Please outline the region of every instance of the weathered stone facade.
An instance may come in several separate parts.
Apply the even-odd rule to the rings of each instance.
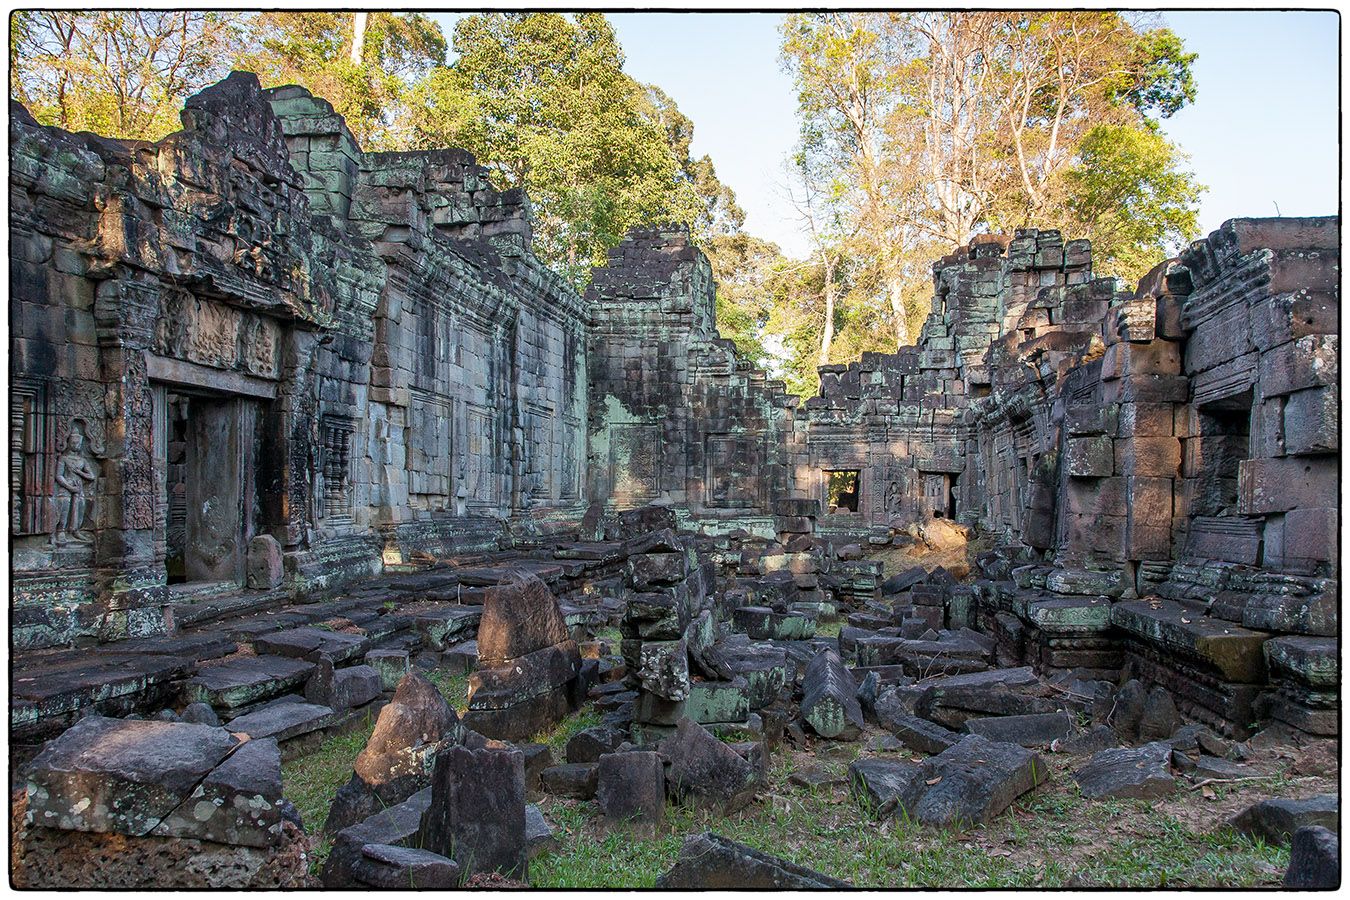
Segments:
[[[800,404],[717,335],[709,263],[680,229],[638,229],[613,250],[583,298],[532,255],[528,199],[495,189],[465,152],[364,153],[327,103],[294,86],[267,91],[240,72],[187,101],[181,131],[157,143],[111,140],[38,126],[22,108],[11,109],[11,520],[15,649],[87,644],[169,633],[209,605],[304,597],[420,559],[538,546],[542,538],[600,540],[600,514],[655,504],[670,507],[681,529],[780,541],[793,561],[792,535],[879,545],[936,516],[994,537],[977,586],[915,588],[914,604],[937,627],[975,625],[996,639],[1000,660],[1115,677],[1124,669],[1171,688],[1187,714],[1230,727],[1272,714],[1314,733],[1333,727],[1335,695],[1318,663],[1338,632],[1339,220],[1234,219],[1133,288],[1093,276],[1090,245],[1045,230],[979,238],[934,265],[934,308],[915,346],[821,369],[821,394]],[[782,575],[780,615],[804,615],[854,589],[873,595],[877,570],[857,553]],[[809,528],[785,528],[784,500],[812,506]],[[736,606],[709,575],[709,609]],[[605,550],[564,548],[557,559],[604,559]],[[742,575],[760,563],[751,553],[725,570]]]
[[[188,101],[182,130],[157,143],[115,141],[40,127],[19,107],[11,114],[12,264],[11,345],[15,646],[21,648],[160,633],[172,628],[171,604],[241,587],[251,538],[271,534],[285,553],[285,591],[318,590],[412,554],[498,545],[503,517],[579,506],[585,434],[585,308],[581,298],[531,255],[527,200],[518,192],[498,193],[464,152],[362,153],[331,106],[296,87],[262,91],[252,75],[238,74]]]

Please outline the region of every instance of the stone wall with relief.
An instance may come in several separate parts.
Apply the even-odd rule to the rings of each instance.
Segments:
[[[262,91],[253,76],[239,73],[187,100],[182,130],[156,143],[111,140],[38,126],[22,107],[11,106],[11,533],[16,649],[105,640],[170,631],[173,608],[244,589],[250,553],[282,555],[283,583],[246,587],[295,593],[321,589],[415,552],[497,547],[505,517],[563,513],[580,519],[586,415],[586,313],[580,297],[532,256],[526,198],[493,189],[471,157],[459,151],[395,154],[363,153],[328,104],[295,87]]]

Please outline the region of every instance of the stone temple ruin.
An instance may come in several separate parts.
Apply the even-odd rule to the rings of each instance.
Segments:
[[[927,761],[860,758],[851,771],[855,791],[878,809],[934,824],[988,821],[1046,777],[1040,753],[1092,753],[1075,775],[1085,796],[1160,796],[1178,771],[1236,763],[1220,758],[1259,732],[1298,742],[1338,735],[1339,219],[1233,219],[1134,286],[1093,276],[1090,245],[1045,230],[979,238],[933,265],[933,310],[915,346],[821,369],[820,393],[801,404],[716,332],[710,264],[680,229],[634,230],[580,296],[533,256],[528,198],[496,190],[464,151],[364,153],[325,100],[237,73],[186,102],[182,130],[154,144],[43,128],[16,104],[10,110],[11,742],[22,785],[13,879],[24,886],[301,886],[309,883],[306,832],[334,839],[319,877],[326,887],[440,887],[528,877],[528,859],[549,840],[539,796],[594,797],[606,822],[657,828],[668,799],[730,813],[754,801],[777,742],[852,740],[876,725]],[[691,836],[665,886],[838,887],[832,878],[709,834]],[[280,765],[368,712],[379,721],[325,821],[301,821],[282,793]],[[878,553],[978,539],[973,569],[886,569]],[[568,742],[564,762],[528,739],[588,703],[603,719]],[[437,669],[470,675],[468,710],[458,714],[422,674]]]

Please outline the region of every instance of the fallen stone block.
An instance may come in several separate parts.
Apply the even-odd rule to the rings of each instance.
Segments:
[[[1153,799],[1172,795],[1176,786],[1169,768],[1172,750],[1165,742],[1154,742],[1137,748],[1116,748],[1099,751],[1074,775],[1083,796],[1092,799],[1118,798],[1123,799]]]
[[[1339,825],[1339,796],[1334,794],[1324,794],[1301,800],[1280,798],[1264,800],[1254,804],[1236,815],[1229,824],[1240,833],[1260,838],[1272,845],[1287,845],[1299,828],[1316,825],[1338,833]]]
[[[674,890],[827,890],[852,888],[850,884],[753,849],[710,832],[686,836],[675,864],[669,871],[657,878],[655,887]]]
[[[283,805],[281,775],[281,756],[276,740],[264,738],[247,741],[238,747],[219,765],[213,769],[181,804],[160,822],[152,833],[158,836],[199,839],[229,845],[265,848],[278,845],[282,839]]]
[[[665,777],[664,766],[659,753],[647,751],[636,751],[624,753],[606,753],[599,758],[597,778],[596,800],[608,824],[654,828],[663,821],[665,812]]]
[[[356,824],[343,829],[336,834],[328,857],[320,873],[320,880],[324,887],[338,889],[347,888],[356,882],[356,870],[361,867],[363,857],[362,848],[371,844],[380,844],[406,846],[416,841],[422,818],[431,803],[431,787],[426,787],[403,801],[380,810]]]
[[[919,764],[895,760],[869,758],[856,760],[849,766],[849,779],[852,795],[874,817],[883,817],[893,812],[900,797],[919,770]]]
[[[897,806],[904,815],[924,825],[946,827],[961,824],[986,824],[1010,806],[1015,799],[1045,781],[1050,770],[1036,753],[1014,744],[989,741],[977,735],[969,735],[937,756],[930,757],[921,764],[917,773],[900,795]]]
[[[677,641],[648,641],[641,645],[637,675],[643,689],[659,697],[673,701],[682,701],[688,697],[690,686],[690,677],[686,642],[682,639]]]
[[[382,691],[387,692],[394,691],[403,677],[411,670],[410,653],[406,650],[378,649],[366,652],[364,662],[378,673]]]
[[[857,696],[857,686],[848,670],[843,665],[837,652],[831,649],[820,651],[806,668],[803,680],[803,698],[801,704],[801,718],[821,737],[855,740],[864,726],[863,714]]]
[[[459,886],[460,868],[454,860],[426,850],[387,844],[372,843],[361,846],[361,856],[353,868],[354,881],[366,886],[387,890],[409,890],[454,889]]]
[[[689,696],[685,703],[685,714],[700,724],[729,723],[744,723],[751,712],[749,689],[746,679],[737,676],[734,680],[722,681],[695,681],[691,683]]]
[[[569,633],[556,597],[537,576],[528,575],[510,583],[489,588],[485,595],[477,636],[479,663],[482,668],[497,668],[509,665],[511,661],[530,653],[569,640]]]
[[[1338,835],[1324,827],[1314,825],[1300,828],[1295,834],[1291,843],[1290,862],[1282,883],[1286,889],[1316,890],[1336,890],[1340,885],[1339,844]]]
[[[1073,731],[1073,722],[1066,712],[1041,714],[975,718],[967,719],[963,726],[968,733],[977,734],[991,741],[1006,741],[1030,748],[1048,748],[1055,740],[1067,737]]]
[[[271,738],[279,743],[326,727],[335,721],[335,711],[328,706],[303,702],[276,702],[231,720],[225,727],[228,731],[255,739]]]
[[[224,729],[185,723],[112,719],[94,715],[83,719],[46,745],[26,768],[27,822],[45,828],[144,836],[184,802],[195,787],[233,751],[240,741]]]
[[[883,718],[879,716],[879,723],[890,732],[906,747],[925,754],[939,754],[961,740],[961,735],[942,726],[916,716],[889,713]]]
[[[238,708],[283,694],[305,682],[316,665],[311,662],[270,655],[237,658],[201,670],[187,682],[186,690],[187,700],[205,702],[216,708]]]
[[[660,752],[670,763],[667,778],[668,791],[672,797],[679,801],[729,814],[743,807],[753,799],[756,780],[753,766],[700,725],[685,717],[678,721],[675,733],[662,743]]]
[[[321,659],[306,685],[305,696],[310,702],[329,707],[337,712],[362,706],[379,697],[383,690],[380,674],[368,664],[335,669],[329,660]]]
[[[436,687],[419,673],[411,672],[400,681],[393,698],[381,711],[371,736],[355,761],[353,777],[337,792],[323,827],[324,834],[335,834],[362,821],[384,807],[402,802],[430,785],[436,754],[445,747],[459,741],[463,730],[457,716]]]
[[[533,804],[526,804],[526,837],[529,856],[531,860],[540,853],[557,849],[557,843],[552,826],[548,823],[539,807]]]
[[[625,740],[625,734],[620,730],[610,726],[601,725],[581,730],[570,738],[565,747],[565,759],[567,763],[591,763],[598,762],[602,755],[614,752]]]
[[[423,848],[456,860],[465,878],[477,873],[496,872],[508,878],[524,881],[528,867],[523,756],[514,749],[472,749],[452,747],[437,756],[432,782],[431,802],[422,819],[420,830]]]
[[[307,626],[302,626],[258,636],[252,641],[256,653],[316,661],[325,657],[334,663],[340,663],[359,656],[367,650],[370,642],[365,636]]]
[[[880,589],[882,594],[886,596],[894,596],[914,587],[927,579],[927,572],[920,566],[914,566],[902,572],[887,578],[881,585]]]

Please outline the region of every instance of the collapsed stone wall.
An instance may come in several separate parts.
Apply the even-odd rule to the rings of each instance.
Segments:
[[[715,285],[709,263],[682,228],[636,230],[610,252],[607,266],[596,271],[586,295],[593,312],[589,359],[590,421],[588,499],[624,508],[654,502],[671,504],[684,516],[710,529],[753,526],[770,535],[772,502],[790,491],[789,454],[797,439],[793,432],[794,401],[782,384],[740,358],[732,342],[720,337],[715,326]]]

